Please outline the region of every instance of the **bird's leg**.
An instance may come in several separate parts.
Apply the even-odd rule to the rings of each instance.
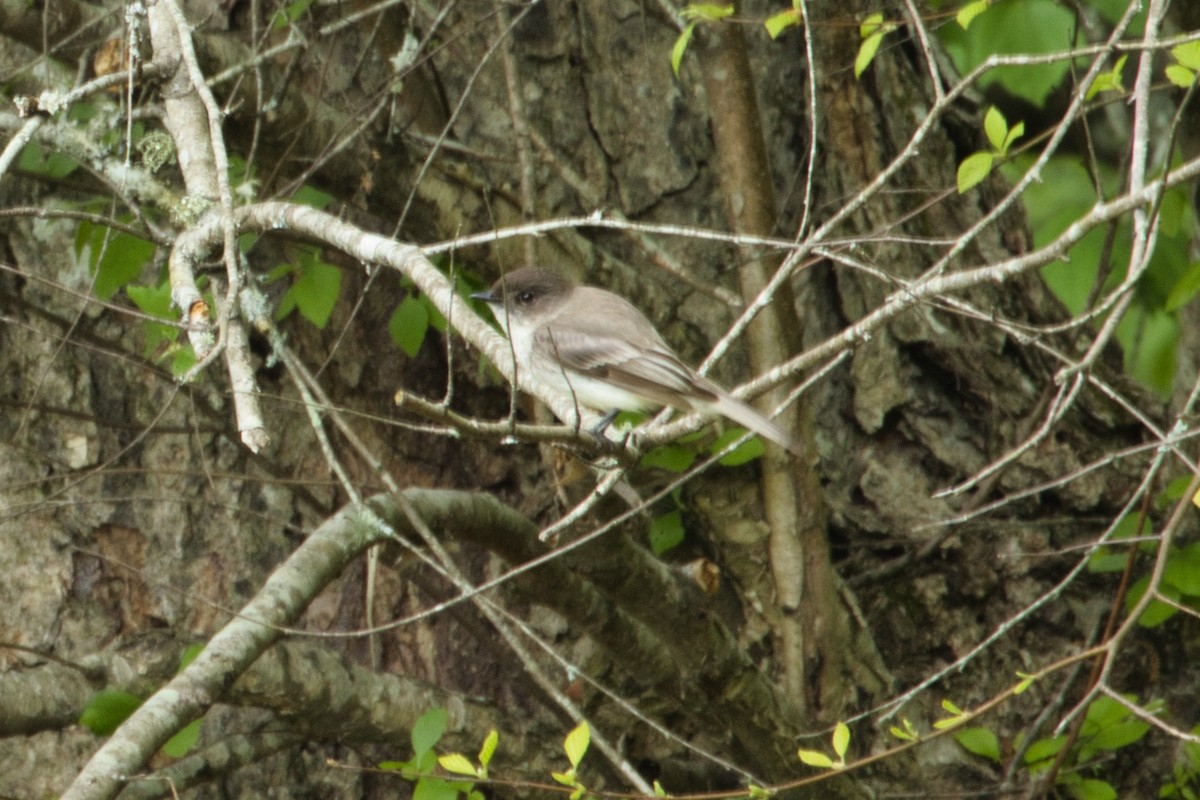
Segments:
[[[604,439],[603,434],[620,412],[620,408],[613,408],[608,411],[598,422],[589,429],[589,432],[598,439]]]

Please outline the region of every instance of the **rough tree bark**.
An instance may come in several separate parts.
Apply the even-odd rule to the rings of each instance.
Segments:
[[[819,378],[784,417],[810,452],[799,464],[770,448],[758,462],[691,475],[673,501],[661,473],[635,467],[628,482],[657,505],[635,511],[606,499],[560,535],[560,544],[616,519],[610,531],[552,558],[535,533],[569,509],[566,470],[521,441],[554,441],[593,458],[587,436],[478,422],[448,436],[454,416],[503,419],[511,393],[477,362],[480,349],[504,372],[504,346],[449,290],[414,245],[537,219],[604,216],[542,233],[439,251],[445,271],[481,283],[530,259],[630,296],[694,364],[783,267],[792,273],[711,371],[728,386],[762,375],[871,316],[930,269],[956,239],[995,209],[1007,189],[998,177],[959,199],[954,167],[978,145],[978,108],[962,98],[921,128],[953,82],[926,53],[908,3],[888,4],[887,15],[906,26],[858,81],[851,70],[868,2],[804,3],[805,25],[772,42],[757,24],[779,4],[745,2],[732,20],[700,26],[676,80],[668,60],[682,24],[668,5],[627,1],[505,5],[472,0],[445,4],[313,4],[285,25],[259,4],[189,4],[197,52],[223,110],[226,148],[251,164],[253,201],[285,200],[301,185],[332,195],[331,214],[247,204],[225,220],[261,236],[239,262],[221,250],[222,219],[178,214],[189,168],[125,166],[118,100],[97,95],[91,126],[48,116],[33,141],[85,165],[66,178],[12,171],[2,177],[4,265],[0,270],[0,557],[8,580],[0,582],[0,694],[28,702],[0,705],[0,796],[57,796],[85,768],[75,796],[169,796],[171,780],[190,796],[394,797],[401,780],[358,769],[409,757],[408,729],[426,704],[456,710],[447,748],[473,753],[489,726],[502,730],[494,774],[536,781],[564,767],[557,743],[583,713],[612,752],[587,759],[588,788],[628,787],[632,768],[677,794],[810,776],[795,747],[824,748],[831,723],[874,708],[953,663],[1053,587],[1133,494],[1148,455],[1106,459],[1151,437],[1112,394],[1157,418],[1161,405],[1122,378],[1118,354],[1108,349],[1065,416],[1018,457],[957,495],[934,494],[969,479],[1036,432],[1059,391],[1058,372],[1088,346],[1033,270],[907,308],[812,367]],[[133,282],[158,286],[169,248],[191,270],[227,255],[248,287],[316,241],[340,275],[340,297],[324,329],[292,314],[277,337],[247,305],[219,305],[234,320],[258,322],[253,377],[271,445],[251,454],[239,439],[229,377],[215,365],[184,387],[151,354],[125,294],[97,304],[75,214],[42,219],[32,207],[73,213],[84,203],[168,243]],[[192,672],[174,673],[186,644],[226,639],[271,573],[287,571],[366,495],[395,527],[422,527],[392,504],[413,486],[458,490],[456,511],[413,556],[385,561],[368,587],[368,567],[350,557],[369,542],[331,546],[311,572],[342,577],[305,587],[278,620],[317,634],[357,630],[368,620],[414,619],[375,635],[281,642],[248,666],[278,631],[232,656],[210,648]],[[903,716],[929,722],[944,695],[967,707],[1001,693],[1016,675],[1078,651],[1097,636],[1112,586],[1080,579],[1008,639],[908,700]],[[75,76],[77,60],[124,26],[92,5],[57,0],[42,10],[5,6],[0,23],[9,86],[27,93]],[[987,791],[1000,784],[944,739],[810,790],[812,796]],[[95,736],[73,724],[92,690],[110,686],[146,696],[171,680],[186,695],[158,694],[113,742],[165,708],[186,708],[111,772]],[[184,70],[163,84],[135,74],[133,102],[180,140],[208,128],[177,116],[180,101],[203,117]],[[1002,262],[1033,249],[1023,216],[1011,206],[940,271]],[[422,294],[451,318],[410,357],[388,335],[397,303]],[[648,519],[682,507],[687,543],[660,560],[644,547]],[[153,753],[175,725],[207,710],[201,748],[174,765]],[[1080,687],[1070,678],[1029,690],[1041,707],[1071,706]],[[516,623],[496,623],[490,602],[524,623],[557,653],[512,644]],[[886,719],[854,727],[859,756],[887,747]],[[480,584],[540,559],[545,561],[475,597],[461,597],[460,579]],[[999,712],[998,729],[1016,731],[1037,714],[1014,703]],[[774,405],[801,380],[793,373],[756,386]],[[430,421],[394,407],[396,389],[423,400]],[[969,525],[954,518],[1037,487]],[[846,204],[898,162],[882,190]],[[1144,645],[1175,657],[1187,646],[1154,639]],[[626,221],[688,229],[669,237]],[[0,124],[14,133],[24,122],[5,112]],[[704,238],[710,229],[759,239]],[[213,174],[198,194],[218,196]],[[286,286],[263,287],[274,303]]]

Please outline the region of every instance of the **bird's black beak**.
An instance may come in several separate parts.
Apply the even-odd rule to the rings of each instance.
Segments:
[[[482,301],[491,304],[500,302],[500,297],[491,289],[470,294],[470,298]]]

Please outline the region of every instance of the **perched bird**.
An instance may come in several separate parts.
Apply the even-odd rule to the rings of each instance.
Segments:
[[[722,415],[795,453],[800,452],[795,441],[787,432],[749,405],[733,397],[683,363],[640,310],[618,295],[597,287],[577,286],[558,274],[539,268],[523,268],[500,278],[489,290],[471,295],[488,303],[511,341],[518,371],[570,399],[573,404],[607,414],[595,430],[599,433],[620,410],[646,411],[665,405],[706,415]]]

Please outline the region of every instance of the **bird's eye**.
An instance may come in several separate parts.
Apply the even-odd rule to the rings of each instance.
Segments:
[[[518,293],[516,298],[518,303],[523,304],[528,304],[533,300],[535,295],[532,291],[526,290]]]

